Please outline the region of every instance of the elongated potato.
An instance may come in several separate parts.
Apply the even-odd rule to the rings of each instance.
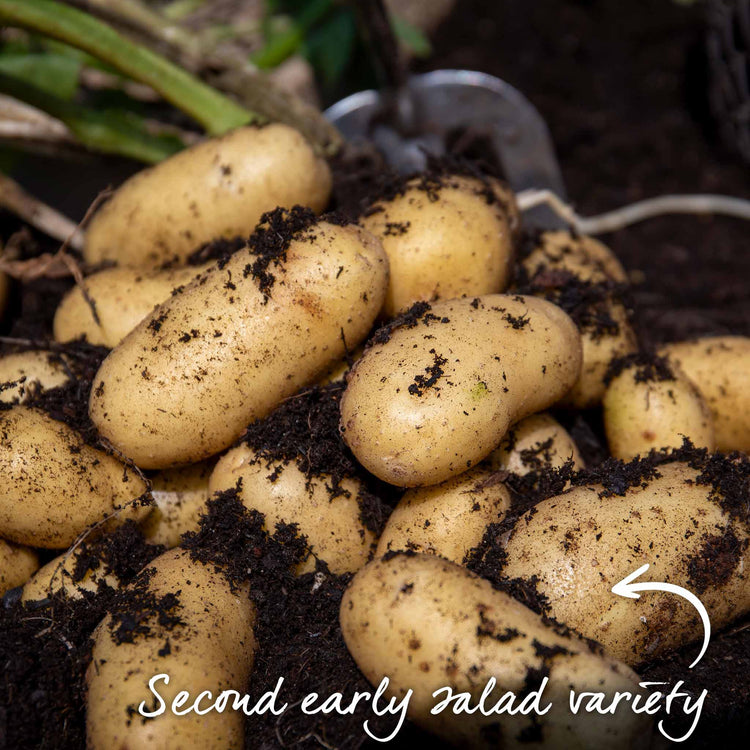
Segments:
[[[27,547],[17,545],[0,538],[0,596],[10,589],[25,584],[39,567],[39,560],[36,551]]]
[[[88,276],[84,282],[89,301],[80,286],[74,287],[63,299],[57,309],[53,323],[54,336],[56,341],[67,342],[84,336],[89,343],[113,348],[118,345],[125,336],[159,304],[165,301],[175,288],[186,285],[209,266],[203,265],[150,272],[127,267],[106,269]],[[98,322],[95,318],[90,302],[94,304]]]
[[[659,352],[678,364],[687,377],[697,387],[712,413],[718,450],[727,451],[739,450],[750,454],[750,338],[738,336],[721,336],[665,345]]]
[[[216,238],[250,234],[264,212],[300,204],[321,212],[327,205],[331,188],[331,173],[325,160],[316,156],[311,147],[300,133],[285,125],[277,123],[261,127],[241,127],[221,137],[205,141],[131,177],[95,215],[86,233],[84,257],[91,264],[114,261],[121,265],[157,267],[168,261],[183,260],[201,244]]]
[[[464,568],[430,555],[401,555],[372,562],[356,574],[341,600],[340,622],[347,647],[367,679],[377,686],[386,675],[390,681],[386,695],[401,699],[411,690],[408,716],[419,725],[459,748],[577,748],[594,750],[648,746],[651,720],[620,705],[614,714],[572,713],[569,707],[570,691],[596,691],[608,695],[607,706],[617,690],[639,695],[638,677],[632,671],[558,626],[544,622],[541,617]],[[430,710],[446,698],[445,689],[468,694],[474,709],[491,678],[498,683],[483,703],[485,711],[453,712],[453,704],[434,714]],[[518,714],[520,702],[542,687],[543,677],[548,678],[537,703],[539,716]],[[518,696],[512,705],[516,715],[508,714],[508,699],[504,700],[505,713],[491,711],[506,691]]]
[[[701,637],[703,627],[692,604],[675,594],[662,591],[645,591],[637,601],[612,594],[612,587],[647,562],[651,566],[643,580],[675,584],[698,594],[709,614],[712,626],[717,629],[750,610],[747,508],[737,504],[732,514],[723,508],[728,499],[701,477],[701,472],[681,462],[659,466],[660,476],[628,489],[623,496],[609,496],[601,485],[580,486],[540,503],[520,519],[506,545],[507,562],[502,572],[510,578],[536,578],[537,590],[549,600],[549,615],[603,644],[610,654],[634,666]]]
[[[0,412],[0,535],[12,541],[37,547],[57,549],[68,547],[82,531],[110,516],[109,527],[130,519],[138,520],[148,515],[149,486],[138,473],[114,457],[85,444],[81,436],[65,424],[54,420],[41,411],[23,406],[14,406],[9,410]]]
[[[490,186],[475,178],[451,175],[435,179],[415,177],[395,197],[376,202],[360,221],[361,225],[380,239],[389,259],[391,274],[384,310],[386,317],[392,317],[416,302],[502,292],[508,285],[514,251],[511,226],[516,213],[513,197],[506,193],[495,194]]]
[[[244,715],[241,710],[233,710],[231,699],[225,712],[212,711],[204,715],[191,712],[180,716],[172,712],[172,702],[180,690],[188,691],[194,700],[206,689],[216,699],[222,690],[246,691],[256,646],[253,631],[255,614],[247,586],[233,590],[222,574],[213,565],[196,562],[184,550],[170,550],[154,560],[129,589],[134,591],[132,615],[147,632],[132,632],[132,642],[118,638],[118,619],[108,615],[94,632],[92,658],[87,674],[86,729],[89,750],[128,748],[171,750],[221,750],[244,747]],[[156,681],[154,687],[166,705],[162,715],[147,719],[135,712],[143,701],[145,711],[153,711],[160,706],[149,688],[151,677],[167,673],[170,682]],[[150,612],[141,600],[156,596],[157,606]],[[204,695],[201,710],[207,705]]]
[[[0,357],[0,403],[25,403],[31,394],[44,391],[64,385],[69,381],[69,374],[66,370],[62,359],[46,351],[34,350],[11,354]]]
[[[480,543],[489,524],[502,521],[511,504],[509,491],[494,475],[490,468],[480,466],[437,485],[406,491],[391,515],[378,541],[376,556],[380,557],[391,551],[404,550],[439,555],[458,564],[463,563],[469,551]]]
[[[652,358],[648,361],[627,363],[611,380],[603,400],[604,425],[611,456],[628,461],[638,455],[645,456],[653,449],[679,448],[687,437],[695,447],[714,450],[716,442],[712,415],[696,387],[674,366],[659,358]]]
[[[369,347],[350,373],[341,405],[343,437],[359,461],[380,479],[403,487],[435,484],[463,472],[483,459],[497,446],[511,424],[558,401],[578,378],[581,360],[580,337],[574,324],[558,306],[533,297],[489,295],[480,298],[439,302],[432,306],[425,303],[390,332],[390,338]]]
[[[569,459],[576,470],[584,468],[584,464],[574,440],[560,424],[548,413],[530,415],[514,425],[498,447],[489,455],[488,460],[493,470],[502,470],[523,475],[535,470],[561,468]]]
[[[298,567],[297,574],[315,571],[315,557],[323,560],[334,574],[354,572],[367,562],[376,542],[375,534],[363,524],[358,497],[364,489],[358,479],[344,478],[340,484],[344,494],[336,496],[331,490],[332,482],[330,476],[307,477],[294,463],[270,465],[246,445],[240,445],[230,451],[219,460],[210,478],[209,489],[211,494],[239,486],[239,498],[247,508],[264,513],[266,529],[273,533],[277,523],[297,524],[300,533],[307,537],[311,553]]]
[[[168,548],[178,546],[184,533],[198,530],[200,517],[206,509],[206,504],[209,497],[209,478],[214,467],[213,462],[203,462],[198,464],[160,472],[150,478],[155,506],[140,526],[145,537],[150,543],[163,545]]]
[[[311,382],[333,362],[365,337],[382,305],[387,285],[387,259],[378,241],[355,226],[337,226],[324,220],[295,230],[293,220],[282,222],[276,213],[267,220],[272,224],[257,235],[276,243],[275,232],[284,229],[289,234],[274,246],[274,256],[262,256],[242,249],[225,262],[215,264],[182,291],[155,309],[105,360],[95,378],[90,403],[91,418],[103,436],[142,468],[166,468],[180,464],[197,462],[228,448],[250,422],[268,414],[281,400]]]

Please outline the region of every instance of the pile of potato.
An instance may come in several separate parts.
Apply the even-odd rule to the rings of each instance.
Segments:
[[[264,513],[269,530],[278,522],[297,523],[312,553],[296,572],[310,572],[321,559],[333,573],[356,573],[341,604],[341,626],[348,648],[370,683],[390,676],[390,696],[413,691],[410,719],[458,746],[481,746],[498,720],[510,747],[531,724],[531,716],[430,715],[432,691],[447,685],[479,695],[491,676],[500,692],[520,692],[532,671],[546,669],[553,695],[568,688],[640,691],[634,666],[700,638],[701,627],[689,605],[666,593],[652,593],[636,601],[612,595],[612,586],[647,561],[658,580],[691,588],[690,563],[709,540],[731,534],[741,552],[720,583],[700,593],[716,629],[750,611],[747,511],[737,514],[687,461],[660,464],[656,475],[614,497],[599,484],[577,485],[527,511],[507,533],[505,575],[536,582],[560,628],[466,569],[467,555],[513,510],[507,475],[584,465],[573,440],[546,409],[601,407],[611,454],[625,460],[682,445],[684,437],[708,451],[750,451],[750,338],[728,336],[667,345],[659,353],[639,353],[624,295],[628,276],[608,248],[591,238],[558,231],[540,234],[524,257],[518,257],[519,218],[512,194],[496,180],[456,174],[417,176],[369,207],[356,224],[319,214],[330,204],[331,170],[295,131],[284,125],[244,128],[194,147],[128,180],[96,215],[87,232],[84,259],[91,269],[104,260],[115,266],[92,272],[62,300],[54,320],[54,337],[60,344],[80,338],[112,348],[92,383],[88,413],[99,434],[98,447],[33,405],[33,395],[67,383],[66,359],[33,349],[0,358],[0,591],[23,585],[23,601],[40,601],[54,593],[75,598],[118,580],[102,568],[74,582],[70,548],[133,519],[151,543],[172,548],[152,562],[146,585],[156,594],[179,592],[181,626],[170,631],[171,654],[160,651],[166,633],[157,623],[132,643],[118,643],[106,619],[97,629],[88,681],[87,727],[89,747],[241,747],[244,717],[237,711],[133,721],[128,708],[147,698],[149,677],[167,671],[174,682],[160,691],[170,700],[186,683],[194,690],[246,690],[254,658],[254,610],[248,588],[231,587],[222,574],[179,549],[181,534],[195,528],[210,495],[233,488],[246,506]],[[250,446],[238,441],[249,423],[266,418],[284,399],[323,379],[346,378],[339,430],[360,465],[382,481],[406,490],[379,538],[362,523],[356,503],[360,480],[348,478],[335,501],[293,463],[271,476]],[[537,719],[541,747],[629,748],[649,742],[649,718],[627,713],[605,718],[556,710]],[[253,233],[253,238],[228,257],[196,266],[186,262],[201,243]],[[593,300],[580,315],[563,311],[566,291],[574,288]],[[40,569],[39,549],[59,555]]]

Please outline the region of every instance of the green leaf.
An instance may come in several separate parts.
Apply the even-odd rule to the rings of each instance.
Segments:
[[[46,92],[65,100],[71,100],[75,94],[78,87],[78,79],[81,63],[69,57],[51,53],[41,53],[19,54],[1,52],[0,57],[0,72],[26,82]]]
[[[429,57],[432,53],[432,48],[429,39],[424,35],[422,31],[396,15],[391,15],[391,23],[397,38],[408,47],[412,54],[417,57],[424,58]]]
[[[308,37],[305,48],[306,55],[321,79],[324,85],[330,87],[338,83],[344,74],[353,54],[357,37],[357,30],[354,15],[347,9],[342,9],[312,30]]]

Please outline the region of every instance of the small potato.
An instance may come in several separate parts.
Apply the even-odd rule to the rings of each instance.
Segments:
[[[623,361],[623,369],[611,380],[603,400],[604,425],[611,456],[628,461],[639,455],[646,456],[651,449],[680,448],[685,437],[696,447],[713,451],[716,443],[712,415],[696,387],[680,372],[661,358],[652,358],[647,361]]]
[[[692,604],[671,592],[645,591],[638,600],[612,595],[611,588],[646,562],[651,566],[643,580],[672,583],[697,593],[709,614],[713,628],[719,629],[750,610],[750,587],[748,579],[748,529],[739,517],[742,507],[733,516],[721,506],[726,499],[709,484],[697,482],[701,472],[680,461],[658,467],[659,476],[629,489],[621,496],[612,496],[600,485],[580,486],[541,502],[519,519],[504,549],[508,559],[502,573],[509,578],[536,579],[536,588],[549,602],[549,615],[602,644],[612,656],[634,666],[693,641],[702,635],[702,625]]]
[[[358,479],[346,478],[341,481],[341,488],[346,494],[332,496],[330,476],[307,477],[294,463],[270,466],[245,444],[231,450],[219,460],[210,478],[209,487],[211,494],[239,486],[239,498],[247,508],[264,514],[266,529],[272,533],[278,523],[297,523],[300,534],[306,536],[310,547],[310,554],[297,568],[297,574],[315,571],[315,557],[325,562],[334,574],[354,572],[367,562],[376,542],[375,534],[362,522],[358,498],[363,489]]]
[[[458,564],[462,564],[470,550],[479,545],[489,524],[502,521],[511,504],[510,494],[506,487],[494,477],[491,468],[478,467],[435,486],[409,490],[403,496],[391,515],[380,537],[375,556],[380,557],[391,551],[402,550],[438,555]]]
[[[102,435],[141,468],[160,469],[201,461],[231,446],[250,422],[266,416],[280,401],[316,379],[324,370],[367,335],[383,303],[388,278],[387,259],[378,241],[359,228],[320,221],[296,229],[295,219],[276,211],[255,236],[271,243],[275,255],[262,256],[248,249],[237,252],[225,263],[216,263],[181,292],[157,307],[104,361],[95,378],[90,401],[90,416]]]
[[[458,748],[506,748],[516,750],[529,747],[623,750],[640,746],[649,747],[650,717],[635,714],[623,705],[614,714],[572,713],[569,707],[570,690],[606,693],[608,706],[617,690],[642,695],[636,674],[581,639],[548,622],[483,579],[454,564],[433,556],[401,554],[389,559],[374,561],[357,573],[343,596],[339,618],[346,645],[364,675],[375,687],[386,675],[390,681],[386,695],[400,700],[411,689],[408,715],[415,723]],[[444,697],[448,686],[454,695],[468,692],[473,710],[454,714],[452,705],[433,715],[431,711]],[[523,715],[517,711],[528,690],[539,691],[545,675],[548,679],[538,703],[539,714]],[[504,701],[506,712],[491,711],[506,691],[514,694],[514,716],[508,712],[508,700]],[[498,683],[484,702],[485,712],[475,709],[491,677]]]
[[[391,274],[384,310],[386,317],[392,317],[419,300],[429,301],[502,292],[508,285],[514,251],[511,224],[517,212],[513,198],[507,193],[495,193],[490,186],[475,178],[447,175],[441,178],[415,177],[395,197],[375,203],[360,221],[361,225],[380,239],[389,259]]]
[[[86,233],[84,259],[92,265],[107,261],[138,267],[158,267],[169,261],[183,261],[200,245],[216,238],[250,234],[264,212],[300,204],[319,212],[328,204],[332,181],[330,170],[325,160],[316,156],[309,144],[299,132],[286,125],[275,123],[260,127],[241,127],[221,137],[207,140],[131,177],[95,215]]]
[[[493,471],[503,470],[521,475],[540,469],[559,469],[571,460],[574,469],[579,470],[584,468],[584,462],[573,439],[561,425],[547,413],[530,415],[513,426],[501,443],[487,458]]]
[[[341,405],[342,436],[362,465],[385,482],[408,487],[435,484],[463,472],[483,459],[498,445],[511,424],[558,401],[578,378],[581,360],[580,336],[572,320],[557,306],[533,297],[489,295],[480,298],[439,302],[430,307],[426,302],[392,329],[388,341],[376,340],[351,371]]]
[[[14,544],[0,538],[0,596],[10,589],[23,585],[34,573],[39,567],[39,561],[37,553],[32,549]]]
[[[177,716],[172,710],[172,702],[181,690],[188,691],[194,700],[205,690],[210,691],[215,701],[222,690],[235,690],[242,694],[246,692],[256,647],[253,631],[255,614],[247,585],[234,590],[216,566],[194,561],[184,550],[171,550],[156,558],[129,589],[134,592],[134,601],[156,598],[157,606],[149,612],[142,603],[134,604],[133,613],[125,612],[122,617],[136,617],[147,632],[134,631],[132,642],[118,639],[118,618],[108,615],[94,632],[91,662],[87,672],[86,733],[88,750],[111,750],[115,748],[202,750],[221,750],[244,747],[245,717],[241,710],[233,710],[231,697],[225,712],[211,711],[203,715],[193,712]],[[151,677],[167,673],[170,682],[156,681],[154,687],[167,706],[160,716],[147,719],[135,712],[143,701],[148,712],[159,706],[149,687]],[[213,702],[203,696],[201,708]]]
[[[184,533],[198,530],[200,517],[206,511],[206,504],[209,497],[209,478],[214,467],[214,462],[203,462],[198,464],[160,472],[151,477],[152,494],[156,505],[140,526],[148,543],[163,545],[169,549],[178,546]]]
[[[88,276],[84,282],[89,301],[85,297],[81,286],[74,287],[62,300],[56,311],[53,324],[54,337],[56,341],[67,342],[83,337],[90,343],[112,348],[118,345],[125,336],[159,304],[167,300],[174,289],[186,285],[207,268],[207,264],[200,266],[176,268],[153,272],[144,271],[132,268],[110,268]],[[98,320],[94,316],[90,301],[94,304]]]
[[[750,454],[750,338],[739,336],[718,336],[692,341],[669,344],[663,347],[659,353],[666,356],[673,362],[677,363],[689,380],[696,386],[708,405],[713,417],[717,449],[721,451],[743,451]]]
[[[107,525],[117,525],[129,519],[139,520],[148,514],[150,497],[148,484],[138,473],[114,457],[87,445],[79,434],[66,425],[51,418],[41,411],[23,406],[16,406],[0,413],[0,536],[15,542],[43,548],[60,549],[69,547],[79,534],[89,527],[112,516]]]
[[[0,358],[0,403],[23,403],[27,401],[30,395],[65,385],[69,379],[69,374],[65,367],[63,360],[47,351],[34,350],[5,355]]]

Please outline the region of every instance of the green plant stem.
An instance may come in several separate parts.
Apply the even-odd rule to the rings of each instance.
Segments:
[[[154,52],[132,42],[107,25],[90,15],[53,0],[0,0],[0,22],[21,27],[54,38],[83,50],[112,66],[124,74],[153,88],[174,105],[191,116],[203,126],[209,134],[220,134],[241,125],[262,119],[259,115],[238,105],[228,98]]]

